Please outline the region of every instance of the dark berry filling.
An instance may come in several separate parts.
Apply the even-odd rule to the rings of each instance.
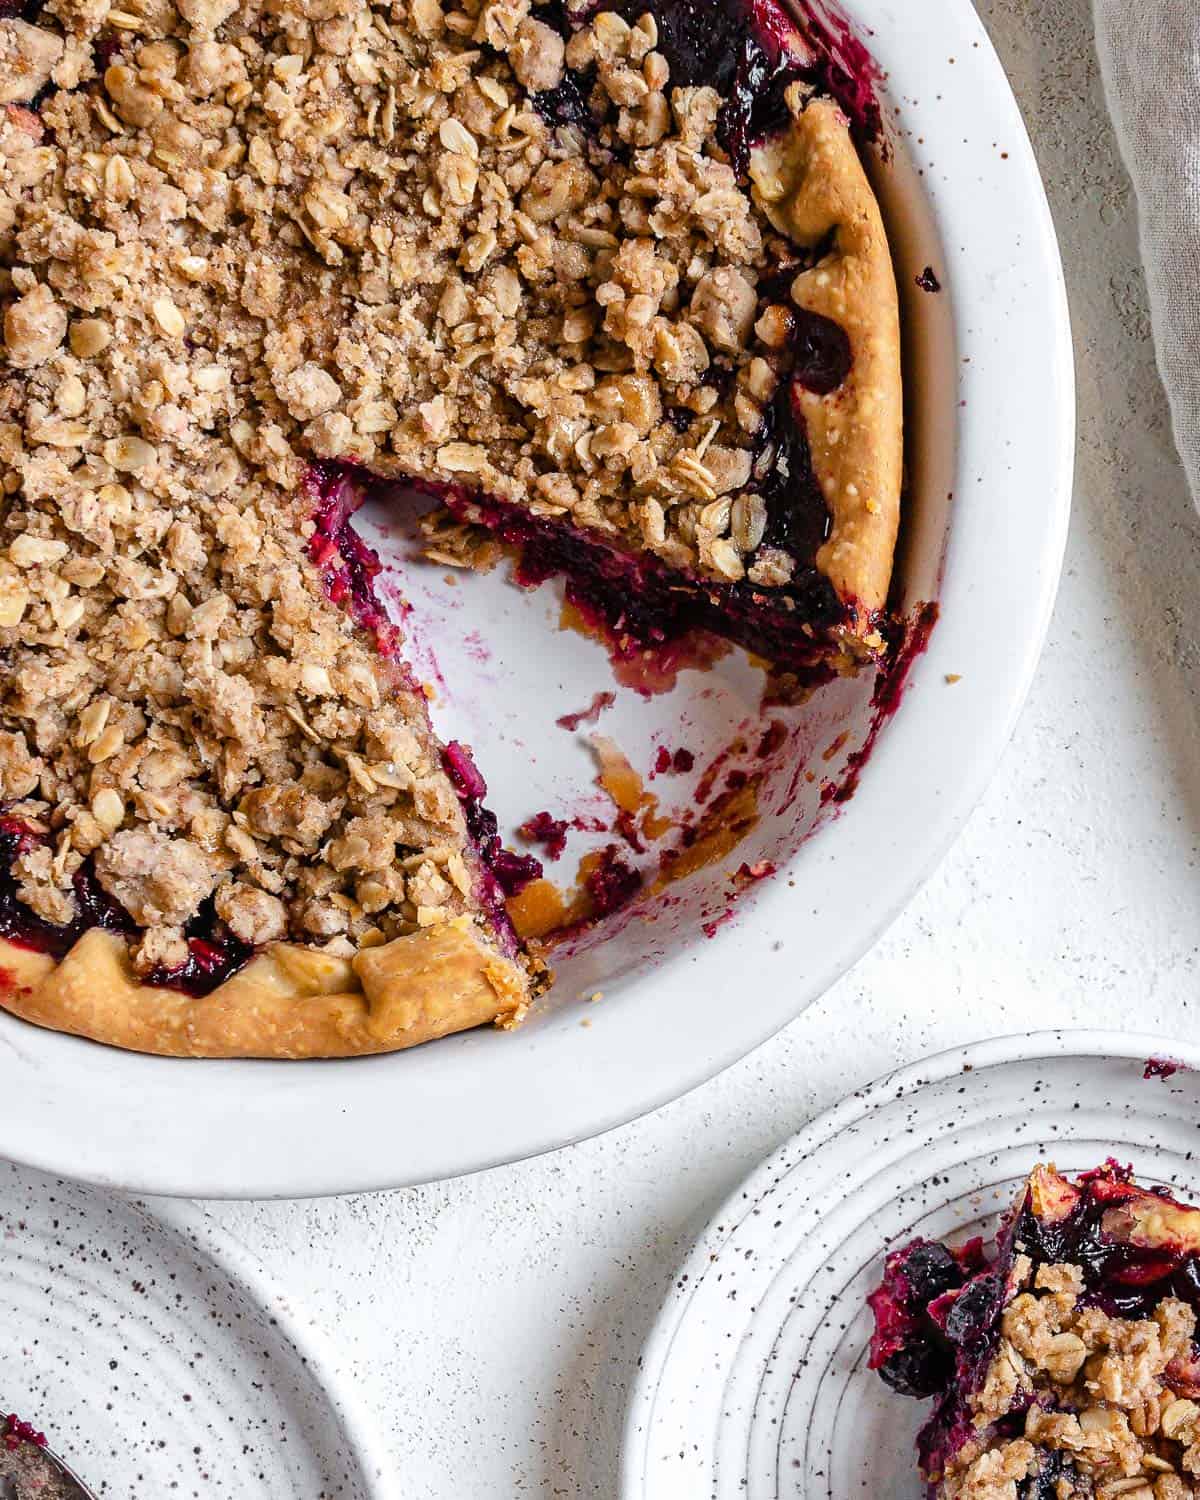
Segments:
[[[1061,1478],[1069,1480],[1077,1473],[1066,1454],[1060,1450],[1048,1454],[1036,1475],[1023,1481],[1018,1490],[1018,1500],[1058,1500],[1059,1495],[1058,1482]]]
[[[944,1389],[953,1373],[954,1359],[949,1342],[928,1312],[931,1306],[948,1293],[961,1289],[970,1273],[972,1261],[939,1244],[921,1240],[888,1257],[882,1284],[868,1299],[876,1322],[870,1350],[870,1364],[895,1391],[922,1399]]]
[[[589,81],[585,73],[567,68],[560,83],[556,88],[536,93],[533,97],[534,104],[540,115],[553,127],[570,126],[581,129],[588,136],[596,130],[596,122],[588,103]],[[543,20],[550,21],[554,19],[544,7],[536,12]]]
[[[131,935],[136,930],[129,916],[99,885],[87,861],[73,878],[77,918],[70,925],[60,926],[41,919],[19,901],[12,867],[17,858],[49,840],[16,818],[0,817],[0,937],[23,947],[47,953],[61,960],[85,930],[95,927]]]
[[[828,395],[840,387],[849,375],[853,361],[849,337],[837,323],[813,311],[794,309],[795,331],[793,338],[794,378],[804,389],[820,396]]]
[[[0,19],[20,19],[30,23],[36,23],[43,8],[44,0],[0,0]]]
[[[541,811],[525,821],[518,830],[520,836],[528,842],[541,845],[548,860],[557,861],[565,851],[567,834],[571,823],[564,819],[556,819],[547,811]]]
[[[762,543],[806,562],[810,573],[815,572],[813,560],[830,533],[830,514],[814,472],[803,417],[798,408],[792,386],[786,380],[781,383],[772,402],[765,410],[763,423],[756,437],[757,452],[753,471],[756,490],[766,504],[767,521]]]
[[[940,612],[937,603],[927,602],[916,608],[909,618],[889,617],[880,622],[880,629],[887,642],[885,664],[877,676],[872,695],[870,726],[862,745],[847,758],[845,774],[840,782],[831,782],[821,789],[821,804],[843,805],[853,797],[860,783],[863,770],[873,754],[879,736],[897,711],[913,668],[928,646]]]
[[[12,1452],[23,1444],[30,1444],[37,1447],[46,1447],[47,1440],[44,1434],[14,1414],[9,1414],[0,1419],[0,1444]]]
[[[1069,1262],[1085,1268],[1085,1303],[1097,1306],[1110,1316],[1137,1319],[1148,1318],[1162,1298],[1174,1297],[1187,1303],[1200,1313],[1200,1258],[1187,1248],[1144,1247],[1112,1240],[1103,1229],[1104,1214],[1116,1205],[1145,1199],[1145,1192],[1131,1184],[1129,1171],[1113,1163],[1080,1180],[1081,1197],[1071,1212],[1057,1223],[1035,1216],[1026,1201],[1015,1222],[1015,1244],[1038,1263]]]
[[[308,481],[315,503],[312,519],[316,527],[308,546],[309,558],[320,569],[324,590],[332,601],[345,606],[356,623],[372,636],[379,652],[388,659],[395,659],[400,637],[376,595],[374,581],[383,568],[377,553],[363,542],[351,524],[351,518],[366,498],[363,473],[349,466],[316,462],[309,470]]]
[[[597,921],[618,911],[634,899],[642,885],[642,875],[626,862],[618,846],[609,844],[601,852],[598,860],[585,876],[584,885],[591,902],[591,921]]]
[[[672,87],[711,85],[725,100],[718,122],[718,137],[739,175],[747,171],[751,145],[785,123],[788,115],[782,96],[785,85],[802,74],[794,48],[798,38],[795,22],[772,0],[659,0],[649,8],[642,0],[626,0],[615,7],[631,22],[650,8],[658,27],[658,47],[669,63]]]
[[[538,17],[565,35],[603,9],[614,10],[631,24],[649,11],[659,27],[657,48],[668,59],[672,87],[709,85],[725,98],[718,124],[719,139],[738,173],[745,174],[751,147],[780,127],[787,119],[784,90],[797,79],[837,99],[861,141],[875,140],[882,129],[876,90],[880,71],[846,20],[819,13],[801,0],[793,12],[775,0],[617,0],[552,1],[536,8]],[[592,82],[587,72],[568,70],[558,88],[534,95],[535,105],[551,125],[574,125],[592,136],[598,125],[587,102]]]
[[[811,674],[814,681],[825,681],[830,673],[820,633],[847,623],[851,616],[825,577],[814,569],[802,570],[788,587],[765,592],[748,583],[720,584],[687,577],[646,554],[631,555],[568,525],[535,516],[517,505],[476,495],[457,486],[438,487],[447,506],[456,517],[483,526],[520,553],[516,581],[531,588],[557,575],[566,578],[566,596],[587,622],[611,640],[620,658],[663,647],[704,630],[735,642],[788,670]]]
[[[943,1473],[950,1458],[976,1433],[969,1398],[984,1383],[995,1353],[1011,1253],[1011,1226],[992,1265],[985,1264],[982,1241],[975,1240],[957,1252],[920,1240],[888,1257],[882,1286],[869,1298],[876,1323],[869,1363],[897,1393],[918,1398],[937,1397],[932,1413],[919,1432],[917,1446],[922,1472],[931,1475]]]
[[[665,746],[660,746],[657,751],[653,769],[653,775],[678,774],[686,774],[694,768],[695,760],[694,754],[682,746],[673,753]]]
[[[85,861],[73,878],[76,914],[71,924],[59,925],[46,922],[19,901],[12,866],[20,855],[48,839],[17,819],[0,817],[0,937],[21,947],[62,959],[87,930],[98,927],[134,939],[139,931],[129,914],[100,886],[89,861]],[[190,954],[184,964],[172,969],[158,968],[143,977],[148,984],[181,990],[194,997],[204,996],[243,967],[254,951],[234,937],[216,915],[211,901],[205,903],[185,929]]]
[[[1036,1214],[1028,1192],[1003,1225],[989,1262],[978,1239],[957,1252],[920,1239],[888,1257],[881,1286],[868,1298],[875,1320],[869,1364],[898,1393],[937,1400],[917,1439],[922,1469],[927,1475],[943,1474],[950,1459],[977,1433],[970,1396],[983,1387],[995,1354],[1014,1255],[1028,1256],[1034,1265],[1072,1264],[1084,1271],[1083,1306],[1096,1306],[1112,1317],[1148,1319],[1163,1298],[1176,1297],[1200,1313],[1200,1256],[1188,1244],[1137,1245],[1104,1230],[1105,1214],[1122,1204],[1136,1206],[1169,1194],[1147,1192],[1132,1183],[1130,1170],[1113,1162],[1062,1187],[1062,1200],[1053,1213]],[[1070,1472],[1054,1454],[1046,1466],[1018,1492],[1029,1500],[1054,1496],[1054,1482]],[[1027,1395],[999,1425],[1020,1431]],[[1195,1363],[1176,1373],[1175,1384],[1183,1389],[1197,1374]]]
[[[308,481],[315,503],[313,518],[316,528],[309,543],[309,557],[319,567],[326,592],[335,603],[344,604],[357,624],[372,636],[379,652],[389,660],[407,687],[419,691],[399,654],[400,633],[391,622],[375,591],[375,581],[383,567],[377,553],[360,538],[351,519],[373,489],[384,494],[389,486],[360,469],[344,464],[321,463],[311,466]],[[486,783],[465,747],[451,742],[443,751],[443,764],[463,806],[469,834],[479,858],[481,870],[479,897],[508,951],[515,951],[516,939],[504,906],[505,897],[516,894],[541,873],[541,865],[535,858],[506,851],[499,836],[497,817],[485,806]]]
[[[835,99],[846,114],[861,142],[877,142],[882,135],[882,115],[877,90],[884,78],[879,66],[848,20],[827,3],[822,3],[819,10],[807,0],[790,0],[793,7],[803,13],[802,36],[811,54],[813,75],[819,87]],[[776,0],[749,0],[755,15],[768,11],[787,20],[786,13]]]
[[[188,946],[188,960],[176,968],[155,967],[144,977],[146,983],[180,990],[195,998],[206,996],[245,966],[254,954],[254,948],[237,938],[217,916],[210,897],[185,927]]]
[[[443,764],[463,807],[467,828],[482,865],[480,888],[476,893],[509,951],[515,951],[517,943],[505,905],[505,898],[517,894],[542,874],[542,865],[534,856],[516,854],[505,848],[499,834],[497,817],[485,805],[487,786],[468,749],[459,742],[448,742],[443,751]]]

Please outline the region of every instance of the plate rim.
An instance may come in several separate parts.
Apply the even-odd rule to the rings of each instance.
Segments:
[[[38,1273],[24,1277],[27,1286],[41,1287],[40,1273],[50,1273],[62,1254],[65,1234],[77,1251],[80,1230],[83,1234],[83,1267],[92,1259],[106,1262],[120,1285],[130,1284],[120,1274],[121,1255],[109,1252],[134,1237],[147,1255],[149,1291],[135,1278],[132,1292],[158,1298],[157,1320],[181,1335],[211,1321],[212,1308],[205,1311],[204,1287],[245,1299],[233,1320],[217,1321],[234,1340],[215,1362],[229,1377],[209,1386],[219,1411],[244,1394],[244,1358],[253,1347],[281,1340],[272,1363],[287,1385],[306,1389],[320,1430],[311,1428],[305,1443],[316,1461],[341,1462],[362,1500],[401,1500],[397,1474],[372,1407],[360,1394],[323,1323],[278,1279],[265,1260],[198,1202],[107,1193],[94,1185],[10,1162],[0,1188],[0,1206],[43,1252],[25,1263]],[[96,1289],[81,1272],[78,1283],[85,1313],[78,1330],[86,1345],[86,1325],[101,1323],[112,1333],[140,1326],[138,1309],[107,1287],[98,1314]],[[86,1461],[70,1440],[74,1423],[49,1429],[57,1452],[81,1469]],[[28,1370],[18,1360],[16,1384],[27,1390],[40,1381],[36,1359]],[[182,1296],[194,1305],[194,1322],[179,1322],[173,1310]],[[76,1389],[75,1401],[89,1402],[97,1391]],[[185,1345],[177,1341],[177,1351],[186,1363]],[[95,1359],[81,1361],[94,1372]],[[114,1433],[119,1439],[124,1429],[119,1421]],[[198,1357],[208,1359],[207,1345]]]
[[[1052,1058],[1104,1058],[1138,1062],[1161,1058],[1181,1064],[1181,1071],[1200,1073],[1200,1045],[1157,1034],[1097,1028],[1065,1027],[1009,1033],[953,1047],[896,1067],[848,1093],[815,1116],[775,1148],[722,1198],[699,1235],[663,1284],[662,1302],[639,1352],[637,1375],[628,1392],[622,1424],[619,1463],[619,1500],[648,1500],[644,1481],[650,1427],[641,1420],[650,1412],[675,1331],[685,1315],[691,1300],[672,1297],[672,1290],[684,1277],[694,1292],[717,1244],[717,1227],[726,1224],[723,1242],[757,1206],[786,1160],[802,1154],[844,1132],[880,1103],[914,1096],[923,1088],[963,1074],[1010,1064]]]
[[[920,22],[966,50],[956,71],[958,92],[979,78],[1005,130],[1006,219],[1021,245],[1019,269],[1038,289],[1039,315],[1022,349],[1037,355],[1021,396],[1026,445],[1037,452],[1037,504],[1024,517],[1029,567],[1004,644],[987,685],[958,688],[954,709],[933,702],[933,679],[967,655],[963,623],[981,581],[949,573],[941,599],[955,603],[958,636],[937,632],[909,691],[909,703],[881,738],[861,789],[841,814],[837,833],[808,845],[816,874],[864,867],[863,849],[889,826],[889,769],[913,762],[914,734],[946,729],[973,713],[970,764],[936,782],[931,770],[912,799],[927,819],[878,872],[869,914],[821,949],[798,987],[770,952],[770,934],[798,914],[785,889],[760,889],[738,922],[630,986],[638,988],[637,1049],[597,1043],[566,1067],[555,1034],[532,1027],[499,1040],[510,1050],[507,1068],[500,1068],[479,1033],[440,1042],[437,1059],[413,1053],[342,1063],[196,1063],[115,1056],[93,1043],[49,1033],[24,1039],[0,1017],[0,1076],[21,1081],[25,1094],[0,1086],[0,1150],[22,1164],[125,1191],[218,1199],[315,1196],[415,1185],[519,1161],[605,1133],[687,1094],[770,1039],[863,957],[936,869],[987,788],[1025,704],[1047,633],[1065,554],[1074,466],[1075,388],[1069,312],[1061,255],[1033,150],[1002,66],[975,11],[958,0],[929,0]],[[977,247],[983,231],[968,229],[980,189],[965,178],[928,201],[936,216],[962,353],[968,322],[973,352],[1008,324],[1013,310],[1001,295],[966,310],[958,305],[954,283],[970,280],[969,246]],[[776,966],[776,980],[733,1025],[691,1026],[687,1048],[679,1048],[679,1018],[689,1013],[703,973],[710,1007],[723,976],[740,975],[746,963]],[[957,425],[956,486],[1003,464],[1007,453],[980,415],[967,412]],[[880,41],[882,22],[907,61],[917,46],[892,16],[888,0],[857,0],[849,7]],[[978,567],[984,547],[970,509],[947,530],[950,554],[961,544]],[[64,1110],[65,1097],[85,1079],[92,1092],[87,1109]],[[975,364],[969,377],[978,401],[989,395],[989,379]],[[948,141],[956,117],[950,113],[941,131]],[[207,1069],[201,1090],[187,1076]]]
[[[308,1305],[280,1282],[261,1257],[216,1218],[203,1204],[176,1197],[154,1202],[135,1197],[130,1206],[160,1223],[210,1260],[214,1266],[238,1283],[249,1298],[291,1343],[309,1375],[321,1390],[332,1418],[357,1457],[365,1491],[364,1500],[401,1500],[398,1475],[372,1409],[361,1395],[353,1378],[344,1368],[331,1335],[316,1315],[304,1319],[300,1310]]]

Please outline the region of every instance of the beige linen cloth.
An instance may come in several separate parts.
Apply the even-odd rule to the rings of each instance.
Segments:
[[[1118,137],[1139,198],[1142,248],[1148,283],[1160,368],[1172,407],[1177,442],[1195,498],[1200,505],[1200,0],[1094,0],[1098,50]]]

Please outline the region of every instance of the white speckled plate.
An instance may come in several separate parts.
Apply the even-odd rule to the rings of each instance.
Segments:
[[[173,1205],[169,1225],[140,1204],[0,1164],[0,1406],[45,1429],[51,1444],[103,1496],[116,1500],[220,1500],[388,1500],[385,1461],[353,1397],[338,1378],[322,1336],[291,1309],[254,1260],[192,1208]]]
[[[628,1412],[623,1457],[623,1500],[853,1500],[857,1495],[919,1500],[912,1442],[926,1405],[891,1395],[865,1366],[871,1322],[863,1300],[879,1279],[885,1250],[918,1234],[939,1238],[990,1234],[1020,1181],[1040,1158],[1067,1171],[1088,1169],[1111,1155],[1132,1163],[1142,1181],[1175,1185],[1188,1197],[1200,1189],[1200,1047],[1119,1033],[1068,1031],[1007,1038],[944,1054],[879,1080],[818,1119],[763,1164],[725,1204],[683,1267],[650,1336]],[[1143,1077],[1149,1058],[1169,1058],[1184,1066],[1170,1077]]]

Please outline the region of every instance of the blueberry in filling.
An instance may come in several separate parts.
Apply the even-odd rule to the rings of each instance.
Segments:
[[[797,310],[794,340],[794,378],[807,390],[821,396],[829,395],[843,385],[851,370],[853,357],[849,340],[843,329],[830,319],[806,310]]]
[[[1023,1481],[1018,1488],[1018,1500],[1058,1500],[1061,1493],[1060,1482],[1069,1482],[1076,1473],[1073,1463],[1063,1452],[1059,1451],[1050,1454],[1040,1463],[1036,1473]]]
[[[554,1],[537,7],[534,14],[565,37],[600,11],[611,10],[632,24],[649,11],[658,25],[657,47],[669,64],[673,83],[686,87],[712,85],[724,99],[718,126],[720,139],[738,173],[745,174],[752,145],[786,123],[788,114],[783,95],[788,83],[800,80],[833,96],[846,109],[862,142],[876,139],[881,125],[874,89],[877,74],[872,59],[847,30],[840,35],[811,11],[800,28],[794,16],[774,0],[655,0],[602,0],[601,4],[573,6]],[[550,124],[575,126],[594,139],[600,133],[599,117],[589,104],[593,83],[592,69],[567,68],[559,84],[534,94],[535,105]]]

